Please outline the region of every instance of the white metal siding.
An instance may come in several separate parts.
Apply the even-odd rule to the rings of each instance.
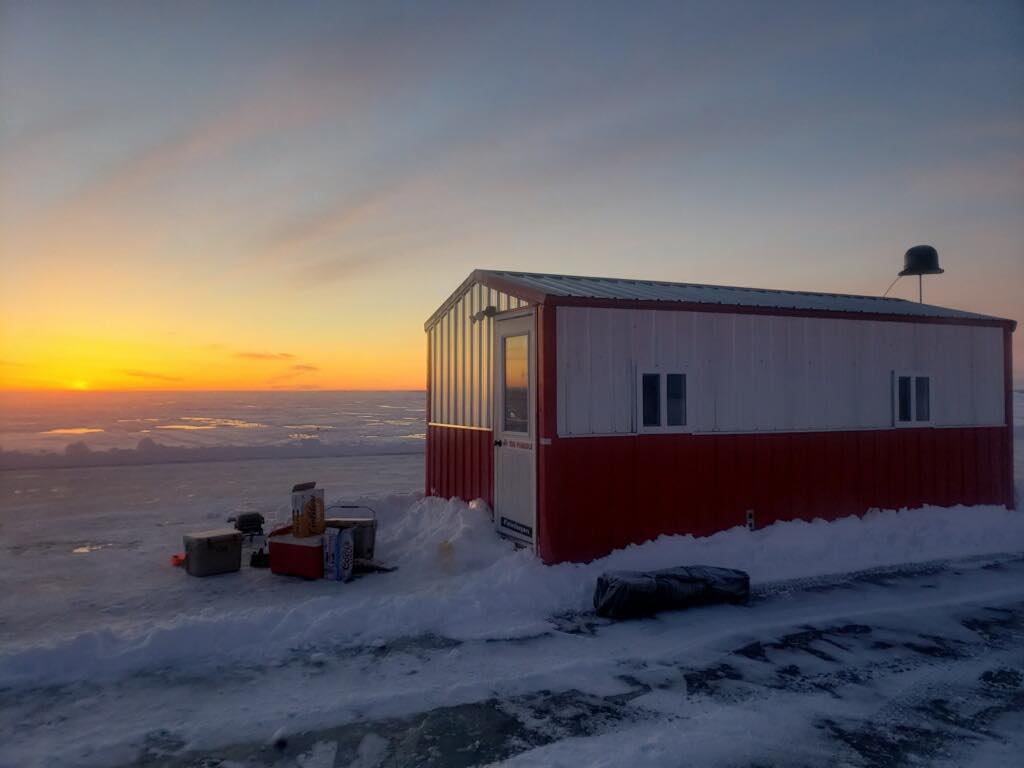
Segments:
[[[462,295],[427,333],[428,339],[429,378],[431,390],[431,423],[491,428],[491,368],[493,319],[487,316],[475,322],[470,318],[488,306],[494,306],[500,312],[527,306],[527,302],[475,283]]]
[[[688,374],[688,421],[696,432],[739,432],[873,429],[891,427],[891,377],[893,370],[931,375],[933,422],[934,426],[979,426],[1004,424],[1003,330],[995,327],[677,311],[563,307],[557,308],[557,417],[560,436],[633,433],[636,367],[684,368]]]

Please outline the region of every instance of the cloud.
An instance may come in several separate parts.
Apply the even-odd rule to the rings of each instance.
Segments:
[[[321,386],[316,384],[307,384],[298,383],[294,384],[276,384],[271,387],[272,389],[293,390],[317,390],[321,389]]]
[[[289,371],[272,377],[266,381],[271,384],[278,382],[291,380],[302,376],[305,374],[320,371],[319,367],[315,365],[307,363],[297,363],[289,367]],[[309,385],[300,385],[304,387]],[[301,386],[297,384],[294,386]]]
[[[117,372],[132,377],[151,380],[156,380],[172,382],[175,381],[181,381],[183,377],[170,376],[154,372],[142,370],[133,369],[131,370],[121,370]]]
[[[251,360],[290,360],[295,358],[295,354],[281,352],[277,353],[261,352],[238,352],[233,355],[237,358]]]
[[[298,128],[308,123],[328,108],[329,104],[317,101],[314,94],[285,92],[285,98],[281,98],[282,89],[271,87],[276,83],[268,82],[253,95],[238,99],[213,112],[197,116],[176,131],[130,152],[87,182],[68,200],[72,208],[111,203],[149,187],[167,176],[187,167],[194,166],[255,139]]]
[[[366,272],[371,271],[390,259],[389,255],[372,253],[346,257],[340,257],[303,265],[297,269],[297,273],[303,281],[322,283],[342,281]]]
[[[265,248],[272,252],[287,251],[300,248],[328,236],[341,233],[364,217],[371,214],[378,202],[378,196],[369,194],[358,200],[344,200],[312,212],[300,213],[276,226],[265,238]]]

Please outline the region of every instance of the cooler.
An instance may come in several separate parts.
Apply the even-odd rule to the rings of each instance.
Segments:
[[[326,527],[340,529],[351,528],[353,532],[354,550],[355,558],[363,560],[373,560],[375,552],[375,542],[377,527],[376,513],[364,507],[348,506],[339,506],[338,508],[365,509],[373,514],[373,517],[344,517],[328,518],[325,522]]]
[[[323,539],[321,535],[301,537],[294,537],[291,525],[271,532],[269,539],[269,559],[271,571],[276,574],[298,576],[308,579],[319,579],[323,577],[324,567]]]
[[[186,569],[189,574],[195,576],[206,576],[239,571],[241,563],[241,555],[242,533],[232,529],[218,529],[183,535],[183,541],[186,554]]]

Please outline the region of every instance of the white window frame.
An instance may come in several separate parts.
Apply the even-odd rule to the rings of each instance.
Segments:
[[[892,423],[895,428],[910,428],[934,426],[935,417],[935,378],[930,372],[917,370],[895,370],[892,372],[891,387]],[[899,417],[899,379],[903,377],[909,377],[911,381],[911,420],[902,422]],[[916,382],[917,378],[927,378],[929,382],[929,418],[925,420],[917,420],[917,411]]]
[[[532,328],[525,331],[509,331],[503,334],[499,330],[494,333],[495,339],[492,352],[496,357],[492,387],[492,400],[493,418],[496,422],[492,426],[492,430],[507,435],[520,436],[532,439],[536,420],[535,347],[535,336]],[[507,337],[527,336],[527,399],[527,431],[521,432],[505,429],[505,364],[504,345]],[[533,309],[518,309],[494,316],[500,321],[533,315]],[[494,405],[500,405],[500,409],[494,409]]]
[[[687,367],[676,367],[668,368],[657,366],[638,366],[636,370],[635,387],[635,403],[634,414],[635,432],[639,434],[656,433],[693,433],[691,406],[691,380],[690,373]],[[685,411],[685,424],[668,426],[663,423],[667,420],[667,375],[681,375],[685,377],[684,403]],[[643,375],[656,374],[660,376],[660,406],[659,413],[662,424],[656,427],[643,425]]]

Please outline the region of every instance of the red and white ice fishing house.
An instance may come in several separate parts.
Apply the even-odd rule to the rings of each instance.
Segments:
[[[1014,321],[895,299],[643,281],[476,270],[428,320],[427,494],[490,503],[499,531],[533,546],[545,562],[582,561],[667,533],[707,534],[750,522],[759,528],[778,520],[835,518],[879,508],[995,504],[1013,507],[1011,345]]]

